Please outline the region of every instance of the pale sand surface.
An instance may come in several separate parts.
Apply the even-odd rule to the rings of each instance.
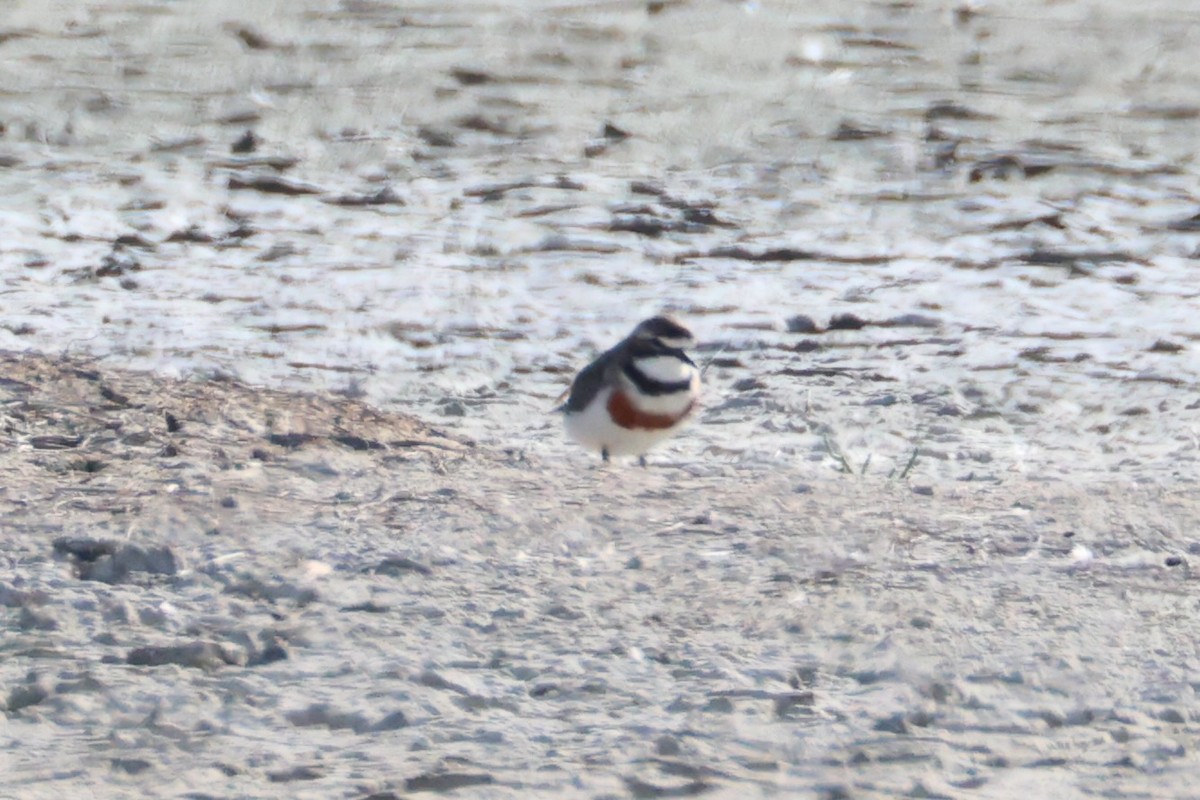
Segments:
[[[1198,374],[1196,137],[1200,14],[1186,2],[848,3],[555,3],[24,3],[0,14],[0,797],[242,797],[1192,797],[1200,763],[1196,583]],[[697,424],[639,468],[603,468],[568,443],[547,409],[577,368],[644,315],[677,312],[701,337],[707,396]],[[230,153],[246,129],[260,137],[254,152]],[[603,139],[606,121],[631,137]]]

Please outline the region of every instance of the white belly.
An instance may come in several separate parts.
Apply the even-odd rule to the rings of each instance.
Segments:
[[[601,391],[597,398],[583,411],[565,414],[566,431],[573,440],[590,449],[597,451],[607,449],[611,456],[638,456],[672,435],[680,427],[650,430],[632,430],[620,427],[613,422],[607,410],[607,404],[613,390],[608,388]],[[681,413],[695,398],[688,397],[683,399],[673,397],[674,413]]]

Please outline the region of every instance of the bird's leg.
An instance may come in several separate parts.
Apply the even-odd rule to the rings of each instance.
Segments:
[[[601,451],[602,459],[603,462],[608,463],[610,460],[610,456],[609,451],[607,447],[603,447]]]

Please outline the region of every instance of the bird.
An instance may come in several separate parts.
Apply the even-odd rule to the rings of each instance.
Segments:
[[[697,408],[700,394],[700,371],[684,350],[695,343],[691,331],[670,317],[659,315],[640,322],[626,338],[599,356],[578,373],[565,395],[566,400],[554,410],[564,413],[567,436],[589,449],[599,451],[604,462],[615,456],[637,456],[644,467],[646,451],[678,431]]]

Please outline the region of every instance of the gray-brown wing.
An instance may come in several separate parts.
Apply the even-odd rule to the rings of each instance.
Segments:
[[[559,409],[568,412],[578,412],[583,410],[600,391],[606,383],[610,372],[616,366],[614,362],[618,347],[606,352],[578,373],[573,382],[567,400]]]

